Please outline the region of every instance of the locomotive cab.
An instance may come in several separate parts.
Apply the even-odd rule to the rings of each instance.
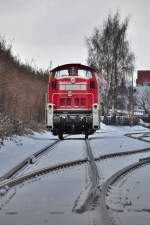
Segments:
[[[51,70],[48,88],[46,118],[47,116],[46,122],[47,128],[52,131],[53,135],[58,135],[60,139],[63,139],[63,134],[85,134],[85,138],[88,138],[88,135],[93,134],[97,128],[99,129],[100,120],[99,110],[100,112],[99,104],[98,87],[98,83],[96,75],[96,72],[93,68],[79,64],[67,64],[54,68],[56,69]]]

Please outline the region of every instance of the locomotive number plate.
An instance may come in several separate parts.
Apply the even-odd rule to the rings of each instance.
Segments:
[[[68,92],[68,96],[71,97],[72,95],[72,91],[69,90]]]

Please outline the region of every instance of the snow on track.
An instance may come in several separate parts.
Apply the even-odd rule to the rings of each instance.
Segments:
[[[98,217],[95,217],[93,222],[92,220],[94,211],[99,205],[94,206],[91,211],[86,211],[82,214],[76,214],[72,212],[72,207],[80,193],[81,190],[86,190],[86,186],[88,178],[87,165],[83,164],[66,170],[36,177],[14,187],[8,191],[8,195],[2,196],[4,202],[0,202],[2,209],[0,213],[2,225],[14,224],[18,225],[35,224],[42,224],[47,223],[56,225],[77,224],[89,224],[89,218],[92,222],[90,224],[100,224],[95,222]],[[106,126],[102,124],[101,129],[93,135],[89,136],[90,140],[89,139],[94,157],[99,157],[100,155],[123,151],[135,150],[150,147],[150,143],[148,143],[125,136],[128,133],[148,132],[150,130],[139,126],[129,127],[120,127]],[[6,141],[4,146],[1,146],[0,151],[0,174],[2,174],[10,169],[29,155],[31,155],[36,151],[54,142],[57,138],[48,133],[35,134],[31,137],[19,137],[15,139],[18,141]],[[28,172],[37,169],[56,164],[79,159],[84,159],[86,156],[84,136],[82,135],[72,135],[59,143],[51,152],[47,152],[32,164],[31,167],[27,167],[25,171]],[[100,172],[101,169],[105,179],[109,178],[116,171],[135,161],[140,157],[146,156],[150,153],[141,153],[139,154],[130,156],[126,156],[115,159],[115,158],[97,161],[96,164]],[[84,192],[82,196],[81,203],[85,201],[86,193]]]
[[[48,151],[38,159],[36,160],[34,164],[28,165],[24,170],[19,173],[18,172],[18,176],[28,173],[28,172],[44,168],[44,167],[51,166],[58,164],[76,160],[85,158],[84,153],[85,143],[84,145],[84,140],[80,140],[72,139],[70,142],[70,138],[66,138],[65,140],[60,142],[55,146],[54,146],[53,150],[49,151]]]
[[[6,140],[4,141],[4,145],[0,145],[0,176],[1,176],[7,172],[15,166],[26,158],[31,155],[37,151],[50,144],[54,142],[54,138],[56,140],[58,139],[53,136],[52,136],[50,132],[46,132],[42,133],[35,133],[31,136],[16,136],[14,137],[10,140]]]
[[[150,161],[147,160],[134,164],[119,171],[105,182],[102,192],[102,195],[107,191],[107,194],[105,193],[105,201],[107,206],[106,209],[109,216],[112,223],[116,225],[120,224],[124,225],[128,224],[135,225],[133,224],[140,225],[142,224],[145,225],[149,224],[149,218],[150,208],[149,201],[150,203],[149,192],[149,188],[148,190],[150,175],[149,176],[150,165]],[[109,185],[107,190],[106,185]],[[108,224],[110,225],[110,220]]]
[[[6,225],[14,224],[17,225],[33,225],[31,224],[41,225],[45,224],[60,225],[72,224],[73,225],[80,224],[85,225],[89,224],[89,215],[94,213],[93,212],[89,212],[82,214],[76,214],[72,212],[72,205],[81,189],[83,188],[85,180],[85,171],[84,164],[80,166],[75,168],[71,168],[66,170],[62,173],[57,173],[44,175],[28,181],[12,189],[8,195],[3,198],[1,203],[2,207],[0,211],[1,224]]]
[[[129,133],[140,132],[150,132],[150,130],[146,128],[140,127],[142,126],[138,126],[128,127],[130,126],[125,127],[121,127],[107,126],[103,124],[102,124],[101,128],[102,128],[100,131],[96,132],[96,134],[92,136],[88,137],[90,138],[90,142],[92,149],[94,157],[97,157],[101,155],[110,153],[115,152],[125,151],[141,149],[150,147],[150,143],[143,142],[139,140],[133,139],[125,136],[125,134]]]

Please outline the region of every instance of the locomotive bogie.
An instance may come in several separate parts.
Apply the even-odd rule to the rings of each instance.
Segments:
[[[53,129],[54,133],[59,133],[60,129],[62,133],[75,134],[85,133],[85,132],[87,129],[90,130],[90,133],[93,132],[92,121],[92,119],[91,115],[86,115],[88,116],[82,115],[65,115],[67,116],[62,115],[58,115],[54,117],[54,124]]]

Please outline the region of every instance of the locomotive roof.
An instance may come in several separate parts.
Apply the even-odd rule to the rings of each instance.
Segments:
[[[70,64],[66,64],[56,67],[50,71],[53,72],[58,71],[63,69],[67,69],[73,66],[76,67],[83,69],[86,69],[92,71],[96,71],[94,68],[86,65],[76,63],[72,63]]]

